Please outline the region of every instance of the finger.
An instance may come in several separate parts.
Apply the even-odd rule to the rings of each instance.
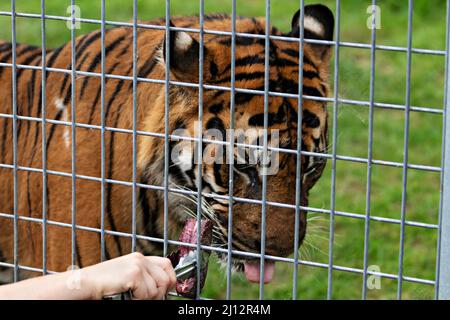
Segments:
[[[138,286],[134,292],[133,290],[133,299],[140,300],[152,300],[157,298],[159,293],[157,287],[156,281],[146,272],[143,276],[142,282],[139,283]]]
[[[176,285],[176,281],[177,281],[175,272],[173,267],[169,259],[167,258],[158,257],[154,256],[149,256],[145,258],[147,259],[147,261],[151,264],[155,264],[159,266],[166,272],[168,276],[170,281],[169,282],[168,288],[171,289]]]
[[[161,298],[166,295],[167,292],[170,284],[170,279],[167,273],[162,268],[157,265],[149,265],[147,269],[149,274],[155,280],[157,289],[158,289],[159,297]]]
[[[173,269],[172,263],[171,262],[168,258],[153,256],[146,256],[145,258],[149,263],[158,265],[159,266],[164,270]]]

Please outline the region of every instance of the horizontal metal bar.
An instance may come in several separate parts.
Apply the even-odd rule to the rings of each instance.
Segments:
[[[334,270],[352,273],[363,274],[363,270],[358,268],[333,265]],[[289,263],[295,263],[295,260],[291,258],[282,257],[264,254],[264,258],[268,260]],[[435,284],[435,281],[413,277],[403,276],[404,281],[433,285]],[[328,264],[304,260],[298,260],[298,264],[314,267],[324,268],[328,268]],[[261,258],[261,254],[236,250],[232,250],[232,254],[252,258]],[[228,249],[211,246],[201,245],[201,249],[211,252],[228,253]],[[397,275],[387,273],[375,272],[368,270],[366,274],[374,275],[390,279],[398,279]],[[130,238],[134,235],[129,233],[114,231],[105,229],[104,232],[109,235]],[[164,239],[162,238],[151,237],[142,235],[136,235],[137,239],[153,242],[164,243]],[[193,248],[197,248],[197,244],[187,243],[174,240],[168,240],[169,244]],[[77,230],[98,233],[102,232],[101,228],[97,228],[75,225]],[[47,224],[71,229],[73,224],[47,220]],[[42,223],[42,219],[25,216],[19,216],[19,220],[37,223]],[[0,213],[0,218],[14,219],[14,215],[4,213]],[[0,266],[10,267],[10,264],[4,263],[0,263]],[[41,272],[43,271],[40,269],[32,268],[32,271]]]
[[[305,43],[318,44],[324,44],[333,46],[338,45],[342,47],[347,47],[363,49],[371,49],[371,44],[365,44],[361,43],[328,41],[304,38]],[[438,50],[417,48],[413,48],[411,53],[433,55],[445,55],[445,50]],[[376,45],[375,50],[402,52],[407,52],[407,48],[398,46]],[[104,24],[120,27],[133,27],[133,23],[106,20]],[[139,28],[157,30],[166,30],[165,26],[158,25],[144,24],[141,23],[136,25]],[[289,42],[299,42],[299,38],[283,36],[275,36],[271,35],[270,39]],[[231,36],[232,32],[204,29],[204,34]],[[76,18],[75,21],[77,22],[93,24],[102,24],[101,20],[96,19]],[[170,30],[196,33],[200,33],[199,29],[192,28],[170,27]],[[264,39],[265,35],[244,33],[236,33],[236,36],[241,37]],[[52,15],[45,15],[44,18],[49,20],[72,21],[72,18]],[[36,18],[40,19],[42,15],[36,14],[15,12],[16,17],[32,18]],[[0,11],[0,16],[12,16],[11,12]]]
[[[404,225],[429,229],[437,229],[438,225],[414,221],[406,221]],[[365,219],[365,215],[363,214],[341,211],[334,211],[336,216],[340,216],[359,219]],[[376,216],[371,216],[370,220],[393,224],[400,224],[401,220]],[[262,201],[261,200],[238,197],[233,196],[232,199],[237,202],[261,205]],[[330,214],[331,210],[312,207],[300,206],[299,208],[306,211],[324,214]],[[158,191],[164,191],[164,187],[155,185],[136,183],[136,187]],[[193,195],[197,195],[196,191],[173,188],[169,188],[168,191],[176,194]],[[295,205],[270,201],[266,201],[268,205],[281,208],[296,209]],[[105,179],[105,182],[113,184],[132,187],[133,186],[132,182],[110,179]],[[203,196],[215,199],[228,200],[229,196],[212,193],[202,192]],[[101,182],[102,178],[76,174],[76,179]],[[46,173],[50,175],[54,175],[68,177],[72,177],[71,173],[52,170],[47,169]],[[42,173],[42,169],[22,166],[16,167],[20,171]],[[13,165],[0,164],[0,168],[13,169]]]
[[[413,164],[407,164],[408,168],[418,170],[434,172],[441,172],[441,167]],[[365,158],[339,155],[335,156],[337,160],[361,163],[368,163],[369,159]],[[403,168],[403,163],[391,161],[372,159],[371,163],[385,166]],[[330,154],[305,151],[301,151],[302,155],[310,156],[320,158],[332,158]],[[136,132],[137,135],[148,136],[158,138],[165,138],[165,134],[138,130]],[[195,142],[199,142],[199,139],[194,137],[174,135],[169,135],[170,139],[175,139]],[[104,127],[104,130],[119,133],[133,134],[133,130],[109,127]],[[272,147],[268,147],[268,150],[290,154],[296,154],[297,150]],[[75,123],[76,127],[89,129],[102,130],[102,126],[79,123]],[[71,126],[73,122],[50,119],[45,119],[45,122],[52,124],[57,124],[67,126]],[[254,149],[262,149],[264,146],[241,143],[234,143],[233,146]],[[202,142],[220,145],[229,145],[230,142],[203,138]],[[15,116],[19,120],[24,120],[28,121],[43,122],[42,118],[38,118],[26,116]],[[14,115],[0,113],[0,118],[12,118]]]
[[[443,114],[443,110],[433,107],[411,106],[410,111],[438,114]],[[370,102],[361,100],[338,98],[339,104],[356,105],[370,108]],[[374,106],[378,108],[385,109],[406,110],[404,105],[379,102],[374,102]],[[302,95],[302,99],[323,102],[333,102],[336,100],[332,97],[322,97],[306,95]],[[170,80],[169,85],[194,88],[199,88],[198,84],[194,83],[175,81]],[[234,91],[243,93],[259,95],[264,95],[264,91],[260,90],[249,89],[236,87]],[[269,91],[269,96],[297,99],[299,95],[293,94]],[[133,77],[129,76],[109,74],[105,74],[105,78],[129,81],[133,81]],[[139,82],[159,84],[165,84],[165,80],[138,77],[137,80]],[[214,90],[231,91],[231,87],[203,84],[204,89]],[[102,74],[93,72],[75,70],[77,75],[102,78]],[[35,70],[42,70],[42,66],[34,66],[17,64],[16,69]],[[45,68],[49,72],[54,72],[70,74],[73,72],[67,69],[53,68]],[[0,67],[13,67],[13,64],[0,62]]]
[[[44,272],[44,270],[39,268],[36,268],[25,266],[19,264],[17,267],[20,270],[35,272],[42,273]],[[15,267],[14,264],[3,262],[0,261],[0,267],[10,268],[14,268]],[[49,274],[54,274],[58,272],[47,270],[46,270],[46,273]]]

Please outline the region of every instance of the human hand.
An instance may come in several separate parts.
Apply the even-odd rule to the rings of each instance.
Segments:
[[[153,256],[145,256],[137,252],[82,269],[81,273],[82,280],[90,290],[92,299],[100,299],[105,296],[125,292],[131,290],[133,299],[137,299],[141,300],[146,299],[163,299],[169,290],[175,286],[176,282],[176,277],[170,259]]]

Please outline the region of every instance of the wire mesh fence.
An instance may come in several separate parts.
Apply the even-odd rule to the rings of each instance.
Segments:
[[[257,33],[238,32],[237,0],[231,0],[230,30],[207,29],[204,0],[199,1],[198,28],[171,25],[171,0],[161,1],[159,5],[165,8],[165,16],[160,23],[144,23],[138,20],[138,0],[132,0],[132,22],[106,20],[106,0],[101,0],[101,19],[79,18],[75,0],[70,1],[70,16],[47,15],[45,0],[40,0],[40,14],[16,11],[16,1],[12,0],[10,11],[0,11],[0,17],[9,17],[11,22],[11,61],[0,54],[0,70],[11,70],[11,105],[0,110],[12,110],[0,113],[3,125],[11,123],[12,162],[0,162],[0,169],[13,175],[12,212],[0,212],[0,223],[12,222],[12,261],[0,261],[0,267],[13,270],[13,280],[18,282],[20,270],[46,274],[56,271],[48,269],[48,228],[62,228],[70,230],[70,243],[64,244],[73,266],[80,265],[78,238],[81,231],[99,236],[101,262],[108,259],[108,238],[115,237],[129,239],[130,253],[139,250],[141,241],[163,245],[162,254],[167,256],[170,246],[184,245],[196,249],[197,261],[201,260],[202,251],[215,252],[225,257],[226,299],[233,298],[232,270],[235,262],[250,259],[259,260],[259,299],[265,299],[265,270],[268,263],[279,262],[292,264],[292,299],[299,299],[298,285],[302,280],[302,268],[316,268],[326,270],[326,299],[340,298],[333,293],[335,272],[358,274],[362,278],[361,298],[366,299],[368,295],[368,278],[395,279],[397,299],[403,298],[404,283],[415,283],[434,287],[434,298],[450,299],[450,274],[447,269],[450,261],[450,173],[445,159],[449,159],[450,143],[448,66],[450,27],[450,1],[440,9],[446,12],[446,50],[413,48],[413,26],[414,0],[407,0],[406,47],[377,44],[377,0],[371,0],[370,43],[341,41],[341,1],[335,0],[334,38],[330,40],[309,38],[305,28],[305,2],[301,0],[297,3],[300,11],[297,37],[275,34],[271,26],[271,11],[279,2],[267,0],[261,2],[265,12],[264,29]],[[205,189],[206,166],[202,160],[193,167],[195,188],[183,188],[171,182],[171,141],[194,142],[197,159],[204,159],[204,149],[198,146],[206,143],[227,148],[243,147],[260,151],[264,162],[272,152],[295,156],[294,203],[274,200],[267,196],[273,186],[268,185],[268,174],[261,174],[260,197],[241,196],[235,194],[236,172],[234,152],[228,152],[226,191],[218,192],[212,188]],[[302,111],[304,101],[328,103],[332,124],[328,153],[304,149],[303,130],[297,130],[296,144],[291,148],[270,144],[270,102],[273,98],[296,99],[298,114],[296,118],[297,128],[302,128],[305,116]],[[209,109],[205,111],[205,91],[227,92],[230,96],[227,129],[236,130],[236,98],[239,93],[262,97],[262,144],[257,146],[244,142],[235,142],[235,135],[225,141],[206,137],[204,131]],[[258,252],[232,246],[234,232],[227,232],[224,246],[204,245],[200,241],[202,213],[204,209],[204,199],[227,203],[226,228],[233,231],[236,220],[235,205],[246,204],[260,207]],[[195,35],[198,40],[198,67],[195,81],[183,81],[174,76],[169,67],[164,68],[163,79],[143,76],[141,71],[139,34],[153,31],[164,31],[164,41],[161,47],[165,65],[170,66],[175,59],[171,45],[178,33]],[[48,90],[41,90],[39,100],[40,116],[18,113],[21,92],[18,86],[18,77],[26,71],[41,71],[40,87],[48,88],[48,74],[58,74],[68,78],[70,117],[49,117]],[[413,58],[417,55],[445,58],[445,84],[435,89],[443,92],[443,107],[413,105],[411,98]],[[436,115],[442,123],[442,151],[439,165],[412,163],[410,158],[411,115]],[[438,219],[433,223],[408,218],[408,179],[411,171],[440,174]],[[391,110],[403,113],[404,119],[402,153],[402,161],[377,159],[374,150],[374,115],[376,110]],[[406,226],[436,233],[436,247],[426,249],[436,253],[435,277],[410,276],[404,271]],[[401,53],[406,59],[404,104],[375,101],[383,93],[376,90],[377,55],[383,52]],[[341,52],[344,48],[365,50],[371,54],[367,68],[369,73],[368,100],[340,97],[342,71]],[[304,90],[305,56],[306,45],[329,46],[333,54],[331,58],[333,87],[330,97],[314,95]],[[339,152],[340,109],[350,105],[368,111],[367,156],[354,156]],[[338,209],[336,197],[339,180],[337,169],[340,162],[364,164],[366,177],[364,213]],[[400,218],[373,214],[372,181],[378,167],[401,169]],[[370,269],[371,224],[375,222],[399,227],[397,273]],[[297,92],[280,92],[271,88],[271,47],[275,41],[293,44],[298,48]],[[299,247],[302,211],[328,217],[327,260],[321,262],[301,258]],[[321,208],[303,204],[303,157],[326,160],[331,171],[329,179],[329,207]],[[337,218],[363,222],[363,266],[336,264],[335,257]],[[263,86],[257,89],[239,86],[236,77],[236,53],[240,39],[263,42],[262,63]],[[171,195],[196,198],[194,215],[197,220],[197,244],[187,244],[173,239],[170,231]],[[171,90],[174,86],[197,91],[195,135],[190,137],[171,131]],[[268,207],[292,211],[294,233],[291,256],[267,253]],[[210,66],[205,66],[208,36],[230,37],[230,85],[213,84],[206,79]],[[34,19],[40,22],[42,57],[40,65],[18,63],[17,19]],[[111,44],[107,39],[109,27],[123,27],[131,37],[131,64],[129,73],[122,75],[108,71],[107,57]],[[158,115],[164,131],[154,132],[144,129],[139,118],[141,84],[163,87],[163,113]],[[66,21],[70,27],[70,64],[67,69],[51,66],[53,51],[47,51],[47,21]],[[79,48],[76,25],[80,23],[94,25],[100,32],[99,72],[77,68],[81,64],[79,53],[71,48]],[[132,110],[128,128],[108,125],[107,115],[110,104],[107,82],[113,80],[131,87],[129,102]],[[141,181],[139,173],[139,141],[142,137],[163,141],[159,151],[163,156],[163,165],[157,182]],[[81,78],[100,79],[99,98],[100,121],[99,125],[77,121],[78,107],[82,102],[77,97]],[[48,217],[48,180],[51,176],[70,180],[70,219],[65,222]],[[138,226],[142,213],[141,190],[162,193],[162,237],[147,234]],[[130,180],[114,179],[107,164],[112,162],[108,142],[114,134],[131,136]],[[20,164],[19,124],[34,123],[41,131],[41,163],[38,167]],[[70,171],[50,169],[47,164],[49,127],[58,125],[66,131],[70,157]],[[41,176],[41,217],[20,213],[20,176],[23,172]],[[21,264],[19,243],[24,236],[19,226],[23,221],[41,228],[41,267]],[[100,186],[99,222],[96,226],[79,224],[80,180]],[[80,128],[100,133],[100,175],[91,174],[79,165],[81,143],[87,142],[77,139]],[[129,232],[113,229],[109,220],[111,186],[123,187],[131,191],[130,201],[126,201],[131,228]],[[197,268],[196,298],[210,298],[201,294],[201,271]]]

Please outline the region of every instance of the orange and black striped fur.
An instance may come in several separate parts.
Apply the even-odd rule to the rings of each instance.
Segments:
[[[101,130],[86,128],[81,124],[101,126],[101,78],[77,74],[73,98],[70,73],[47,71],[45,89],[47,118],[62,122],[46,124],[47,166],[47,266],[48,270],[61,271],[73,264],[85,266],[99,262],[101,256],[100,235],[103,196],[105,229],[125,233],[132,232],[132,187],[123,182],[132,182],[133,138],[131,133],[112,131],[108,128],[133,129],[133,81],[106,77],[104,104],[106,130],[104,134],[105,156],[104,176],[107,180],[103,192],[99,179],[102,175],[101,154]],[[40,223],[29,219],[43,219],[42,126],[40,121],[28,120],[20,117],[42,118],[42,86],[41,71],[17,68],[17,162],[18,216],[18,264],[41,269],[43,252],[43,229]],[[164,187],[164,125],[165,87],[163,83],[139,82],[137,86],[137,130],[161,134],[157,136],[137,135],[137,183]],[[266,255],[288,256],[293,250],[295,213],[293,209],[273,206],[270,202],[295,204],[296,158],[293,154],[279,153],[279,171],[267,177],[267,205]],[[4,116],[12,113],[12,67],[0,67],[0,235],[1,262],[13,263],[13,218],[14,207],[13,198],[13,118]],[[76,66],[71,65],[71,43],[47,51],[45,64],[49,68],[101,73],[101,32],[97,31],[76,38]],[[270,91],[298,94],[299,43],[270,39]],[[265,40],[236,36],[236,88],[264,90],[264,62]],[[198,83],[199,33],[170,31],[170,73],[172,81]],[[204,34],[204,84],[230,87],[231,63],[231,36]],[[165,31],[139,28],[137,33],[138,77],[163,80],[165,73]],[[138,234],[160,238],[164,236],[164,188],[154,189],[138,187],[136,191],[136,222]],[[233,247],[237,250],[260,252],[261,204],[235,201],[233,205]],[[330,46],[306,43],[304,47],[303,95],[325,97],[328,93]],[[169,134],[179,128],[194,137],[198,116],[198,88],[170,85]],[[282,148],[297,149],[298,99],[270,96],[269,101],[268,129],[278,129]],[[106,30],[105,73],[132,77],[132,28],[118,27]],[[327,113],[325,102],[303,99],[302,150],[314,152],[325,152],[327,144]],[[230,127],[230,91],[205,89],[203,97],[203,130],[214,129],[223,132]],[[177,145],[183,154],[178,162],[170,158],[169,187],[196,190],[198,165],[193,162],[193,147],[173,138],[169,144],[169,155]],[[235,96],[235,128],[244,130],[263,127],[264,96],[238,92]],[[260,200],[262,187],[261,165],[240,165],[234,167],[234,193],[236,197]],[[305,6],[305,38],[331,40],[333,35],[333,15],[325,6]],[[203,163],[202,190],[208,194],[228,195],[229,164]],[[306,206],[309,190],[321,175],[326,161],[317,157],[301,156],[302,174],[301,202]],[[170,239],[175,239],[179,227],[187,216],[185,206],[195,208],[195,204],[176,193],[170,193],[168,199]],[[219,235],[215,239],[219,245],[227,242],[228,201],[205,195],[205,200],[213,213]],[[76,221],[75,261],[72,261],[72,150],[72,98],[75,102],[76,126]],[[106,259],[131,252],[131,238],[107,233],[105,237]],[[40,48],[19,44],[16,49],[18,65],[42,66]],[[265,35],[265,19],[239,17],[237,21],[236,32]],[[205,16],[205,30],[231,31],[231,18],[226,15]],[[199,28],[199,17],[174,17],[171,22],[178,27]],[[136,250],[149,254],[161,254],[161,245],[140,239]],[[272,35],[299,37],[299,11],[293,18],[292,31],[285,34],[272,27]],[[12,63],[12,48],[10,43],[0,42],[0,62]],[[300,243],[306,233],[306,211],[300,214]],[[236,255],[234,262],[238,268],[245,257]],[[164,19],[148,23],[164,26]]]

